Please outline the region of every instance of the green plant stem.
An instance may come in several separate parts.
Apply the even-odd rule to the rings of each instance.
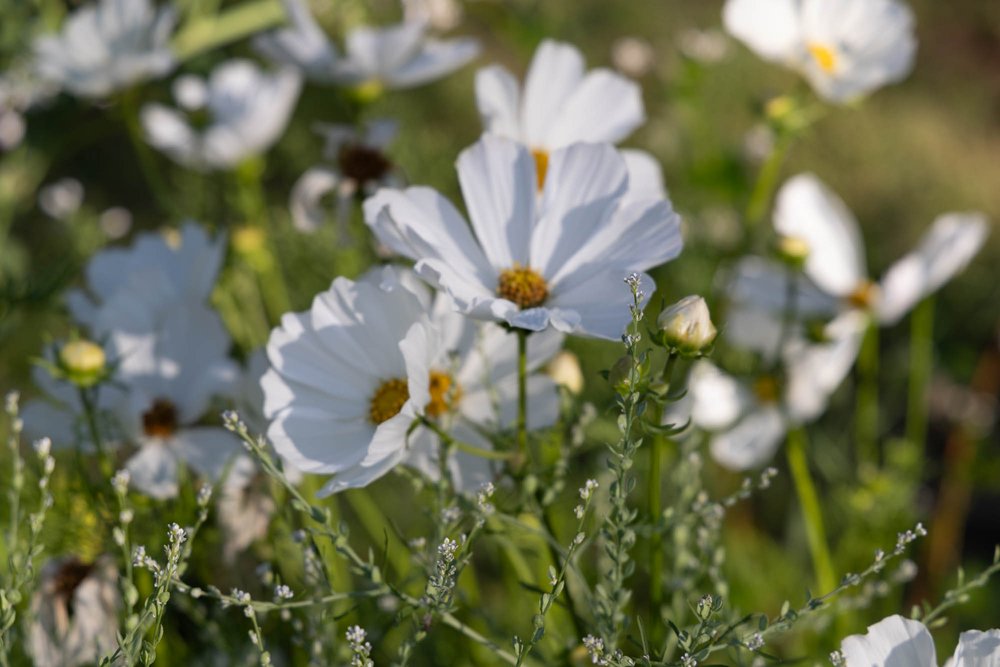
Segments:
[[[386,547],[386,558],[401,580],[405,577],[409,569],[409,558],[404,549],[392,549],[386,544],[387,539],[384,527],[387,523],[382,511],[372,499],[367,491],[362,489],[358,489],[350,492],[341,494],[357,517],[367,533],[375,548]]]
[[[858,362],[859,383],[857,393],[857,403],[855,412],[857,459],[858,465],[877,466],[879,461],[878,445],[879,419],[879,332],[877,323],[873,318],[868,325],[861,347]]]
[[[93,388],[93,394],[90,389],[80,387],[79,394],[84,412],[87,429],[97,451],[103,481],[107,482],[114,473],[112,462],[100,432],[97,421],[96,394],[98,388]]]
[[[517,427],[517,445],[518,453],[523,461],[527,454],[527,391],[526,387],[527,381],[527,339],[530,332],[523,329],[517,329],[516,334],[518,338],[518,404]]]
[[[802,426],[789,430],[786,451],[789,466],[805,522],[807,539],[814,566],[819,590],[830,591],[836,589],[836,580],[829,550],[821,508],[816,490],[809,468],[806,454],[807,436]]]
[[[651,435],[650,440],[650,448],[648,500],[649,520],[652,529],[650,545],[649,566],[651,605],[654,615],[654,621],[649,631],[654,634],[660,630],[660,624],[656,622],[663,599],[663,587],[662,576],[664,560],[663,543],[663,536],[658,532],[657,527],[662,510],[662,456],[666,438],[660,435]],[[662,378],[667,386],[667,391],[671,390],[671,380],[678,357],[676,353],[671,352],[665,364]],[[658,427],[662,421],[663,410],[661,405],[656,404],[650,410],[651,418]]]
[[[933,341],[934,307],[933,297],[927,297],[914,310],[911,317],[910,344],[910,371],[906,428],[907,441],[916,455],[915,461],[922,461],[923,448],[926,438],[928,422],[927,391],[933,365]]]
[[[771,152],[761,168],[745,210],[746,234],[749,240],[755,235],[768,210],[773,194],[776,189],[782,166],[794,138],[789,132],[781,132],[777,137]]]

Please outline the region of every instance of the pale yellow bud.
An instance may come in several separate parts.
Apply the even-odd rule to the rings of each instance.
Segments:
[[[578,394],[582,391],[584,384],[583,374],[577,356],[570,351],[560,351],[547,365],[545,371],[556,384],[564,387],[573,394]]]
[[[783,236],[778,240],[777,247],[777,253],[782,260],[791,266],[796,267],[800,267],[804,265],[811,251],[809,244],[805,239],[795,236]]]
[[[692,355],[704,352],[715,340],[717,331],[711,320],[707,305],[702,297],[694,295],[685,297],[662,312],[656,322],[663,335],[663,340],[666,345],[684,354]]]
[[[97,382],[104,375],[106,364],[106,356],[104,351],[99,345],[87,340],[74,340],[65,344],[59,351],[59,363],[71,381],[82,386],[89,386]]]
[[[369,104],[374,102],[380,98],[384,92],[385,88],[383,83],[377,79],[370,79],[361,83],[350,89],[351,94],[360,104]]]

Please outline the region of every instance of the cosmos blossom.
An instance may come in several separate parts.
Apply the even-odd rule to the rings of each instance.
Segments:
[[[844,667],[937,667],[938,663],[933,639],[928,629],[923,623],[894,614],[869,627],[866,635],[852,635],[843,640],[838,658]],[[969,631],[963,632],[953,655],[946,663],[946,667],[992,667],[1000,662],[1000,630],[993,629],[987,632]]]

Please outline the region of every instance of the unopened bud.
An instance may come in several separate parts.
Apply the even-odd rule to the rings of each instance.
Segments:
[[[104,350],[97,344],[88,340],[74,340],[63,345],[59,352],[59,362],[68,379],[79,386],[86,387],[92,386],[101,380],[105,374],[106,364],[106,356]]]
[[[570,351],[561,351],[550,361],[545,370],[546,374],[550,376],[556,384],[565,387],[571,394],[578,394],[583,390],[584,380],[578,357]]]
[[[705,352],[715,340],[717,331],[711,320],[706,302],[699,296],[693,295],[684,298],[663,311],[657,321],[662,334],[662,340],[665,345],[685,355],[696,356]]]
[[[777,243],[776,250],[780,259],[788,265],[794,268],[801,268],[805,263],[810,253],[810,247],[807,241],[801,237],[793,236],[782,236]]]

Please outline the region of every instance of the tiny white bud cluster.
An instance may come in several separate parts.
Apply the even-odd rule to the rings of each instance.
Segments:
[[[19,408],[19,402],[20,394],[16,391],[10,391],[5,396],[5,410],[9,416],[14,416],[18,414]]]
[[[459,543],[457,541],[445,538],[438,548],[438,553],[442,560],[449,563],[453,561],[456,553],[459,547]]]
[[[603,658],[605,649],[603,640],[592,635],[587,635],[581,640],[591,659],[592,664],[606,664],[606,660]]]
[[[211,500],[213,491],[211,485],[207,484],[203,484],[198,490],[197,499],[197,503],[199,507],[203,508],[207,507]]]
[[[235,410],[225,410],[222,414],[223,425],[227,429],[238,434],[242,434],[247,432],[247,427]]]
[[[579,490],[579,496],[583,502],[574,508],[574,513],[577,519],[583,519],[588,505],[595,491],[599,486],[598,482],[593,479],[588,479],[585,483]]]
[[[681,658],[681,663],[682,667],[697,667],[698,663],[697,659],[686,652]]]
[[[832,651],[829,657],[831,662],[835,667],[839,667],[845,664],[845,659],[843,655],[840,651]]]
[[[908,530],[897,535],[897,541],[894,552],[897,555],[903,553],[907,545],[908,545],[920,537],[926,536],[927,532],[922,523],[918,523],[912,530]]]
[[[233,588],[231,592],[231,596],[236,604],[242,605],[246,605],[250,603],[252,599],[249,593],[237,588]]]
[[[764,643],[763,636],[758,631],[752,635],[746,640],[745,644],[748,649],[752,651],[756,651],[763,647]]]
[[[125,469],[121,469],[115,473],[111,480],[112,487],[117,494],[122,495],[126,495],[130,481],[130,475],[129,471]]]
[[[367,633],[361,626],[356,625],[348,628],[346,633],[346,638],[350,646],[352,653],[351,667],[374,667],[374,661],[371,660],[370,655],[372,648],[371,644],[367,640]]]
[[[441,521],[446,524],[458,522],[461,519],[462,515],[460,508],[454,505],[451,505],[441,510]]]
[[[496,510],[490,500],[495,492],[495,485],[491,482],[485,482],[477,492],[476,501],[478,510],[485,515],[491,514]]]
[[[291,588],[285,584],[281,584],[275,587],[274,595],[277,600],[289,600],[293,598],[294,594]]]

